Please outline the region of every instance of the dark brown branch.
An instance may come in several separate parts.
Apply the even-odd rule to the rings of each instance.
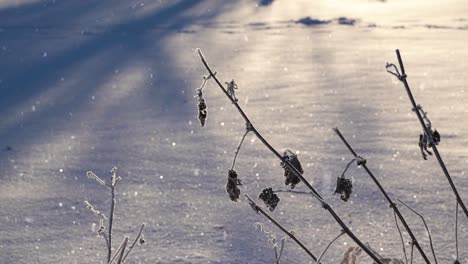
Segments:
[[[375,262],[379,264],[383,264],[380,258],[373,253],[362,241],[360,241],[335,212],[328,203],[325,202],[322,197],[301,174],[296,167],[292,165],[289,161],[284,159],[283,156],[278,153],[263,137],[256,129],[252,124],[250,120],[234,98],[232,98],[216,76],[215,74],[208,64],[203,55],[200,49],[197,49],[198,54],[202,62],[209,74],[214,80],[218,86],[222,91],[225,94],[235,107],[256,136],[284,165],[296,176],[305,184],[307,188],[311,190],[313,196],[321,203],[322,207],[328,211],[335,220],[353,241],[355,241]]]
[[[424,216],[419,213],[413,209],[408,205],[402,201],[398,199],[397,199],[398,201],[410,210],[421,218],[425,227],[429,240],[432,253],[436,264],[438,263],[433,244],[432,236],[426,221],[425,220]]]
[[[365,170],[377,186],[388,202],[390,206],[396,214],[410,236],[414,244],[420,253],[423,258],[427,263],[431,263],[430,262],[409,226],[401,213],[396,205],[387,193],[383,187],[367,166],[365,162],[361,162],[360,166],[361,165]],[[359,157],[358,155],[344,137],[341,133],[338,128],[334,128],[333,130],[347,147],[356,159]]]
[[[459,204],[465,213],[466,217],[468,217],[468,210],[461,198],[451,177],[446,166],[439,153],[437,147],[434,143],[433,135],[430,130],[426,125],[421,114],[417,109],[418,109],[417,105],[407,81],[407,77],[405,71],[402,59],[399,51],[397,48],[396,53],[397,57],[401,71],[401,74],[397,74],[398,79],[403,83],[414,110],[421,125],[424,131],[428,138],[429,142],[432,146],[432,148],[437,159],[439,164],[443,171]]]
[[[317,261],[317,258],[311,253],[309,249],[302,244],[295,236],[292,232],[288,231],[280,224],[266,212],[254,202],[254,200],[249,196],[245,194],[244,196],[248,199],[250,205],[253,209],[256,212],[263,215],[289,237],[297,244],[315,261]]]

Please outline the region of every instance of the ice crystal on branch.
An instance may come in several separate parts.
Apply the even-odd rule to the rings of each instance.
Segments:
[[[240,179],[238,179],[238,175],[236,171],[232,169],[231,168],[228,172],[228,181],[226,186],[226,190],[229,196],[232,201],[236,201],[239,199],[240,193],[241,193],[239,188],[237,186],[243,185]]]
[[[259,197],[265,204],[269,209],[269,210],[273,212],[278,204],[280,200],[278,196],[273,192],[272,188],[265,188],[259,196]]]
[[[290,169],[285,162],[281,162],[281,165],[284,169],[284,176],[286,177],[285,181],[285,185],[291,185],[291,189],[294,189],[295,185],[299,183],[300,181],[299,177],[296,176],[293,171],[290,170]],[[297,155],[292,152],[292,151],[288,149],[284,152],[283,157],[283,159],[288,162],[295,168],[299,171],[301,175],[304,173],[300,162],[297,157]]]
[[[432,124],[430,120],[427,116],[427,112],[424,111],[421,105],[417,105],[415,110],[414,108],[413,111],[419,111],[423,119],[428,132],[431,134],[427,135],[426,131],[422,131],[424,132],[419,136],[419,143],[418,143],[421,153],[422,156],[424,160],[427,160],[427,155],[432,155],[432,152],[427,148],[431,148],[435,145],[439,144],[441,139],[439,133],[436,129],[432,131]]]
[[[207,81],[213,76],[211,75],[207,76],[202,76],[203,80],[202,84],[196,91],[197,93],[195,97],[198,98],[198,105],[197,103],[198,111],[198,118],[202,127],[204,127],[206,122],[207,116],[207,107],[205,99],[204,99],[202,90],[206,85]],[[216,75],[216,72],[213,74]]]
[[[235,90],[239,89],[238,88],[238,86],[235,82],[234,79],[230,82],[225,82],[225,83],[227,86],[227,91],[229,95],[232,99],[232,100],[237,102],[238,100],[235,95]]]

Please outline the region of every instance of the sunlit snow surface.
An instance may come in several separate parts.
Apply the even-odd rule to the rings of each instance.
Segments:
[[[451,263],[454,258],[454,197],[435,159],[422,160],[418,147],[420,128],[402,84],[384,70],[386,62],[396,62],[395,49],[401,49],[409,81],[417,100],[425,109],[442,138],[439,148],[463,199],[468,203],[468,179],[465,175],[468,159],[467,75],[468,7],[465,1],[344,0],[294,1],[278,0],[262,5],[253,0],[231,1],[214,0],[198,1],[20,1],[6,0],[0,4],[0,263],[105,263],[104,240],[93,233],[97,218],[84,207],[86,199],[105,212],[111,201],[104,188],[85,176],[89,169],[103,177],[109,177],[111,168],[116,165],[122,180],[119,187],[114,238],[117,244],[126,235],[134,236],[140,224],[146,221],[145,245],[137,247],[129,258],[129,263],[273,263],[274,255],[265,235],[254,228],[257,221],[281,237],[280,231],[250,209],[246,202],[231,203],[224,189],[235,149],[244,131],[245,123],[215,84],[210,81],[203,93],[208,105],[207,127],[201,128],[197,120],[196,91],[206,73],[194,49],[200,48],[222,81],[237,80],[239,102],[263,136],[281,152],[288,147],[296,152],[303,165],[305,176],[360,238],[384,256],[402,258],[401,246],[391,211],[380,192],[362,169],[352,167],[347,175],[354,179],[354,191],[349,203],[344,203],[334,194],[335,182],[352,156],[330,128],[338,126],[393,198],[400,198],[427,217],[440,263]],[[311,196],[280,194],[281,201],[273,216],[291,230],[318,256],[341,229]],[[265,186],[285,190],[283,172],[278,160],[252,135],[248,135],[237,161],[236,170],[243,181],[242,192],[255,197]],[[324,257],[324,263],[338,263],[347,249],[355,243],[343,236]],[[287,240],[283,263],[309,263],[309,258],[291,240]],[[428,255],[429,243],[420,219],[401,208]],[[460,262],[468,262],[468,220],[460,213]],[[423,263],[416,251],[416,263]],[[306,190],[300,183],[295,189]]]

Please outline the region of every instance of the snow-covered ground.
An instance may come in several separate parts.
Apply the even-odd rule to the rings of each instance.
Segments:
[[[454,197],[436,159],[422,160],[418,146],[420,127],[402,85],[384,70],[386,62],[396,62],[395,49],[401,49],[409,81],[417,101],[422,104],[442,138],[439,149],[464,201],[468,203],[468,178],[464,175],[468,164],[467,70],[468,6],[465,1],[343,0],[279,0],[263,5],[254,0],[113,1],[3,0],[0,6],[0,263],[105,263],[104,241],[92,231],[98,219],[85,208],[83,201],[88,200],[104,212],[111,202],[104,188],[85,176],[89,169],[103,177],[109,177],[111,168],[116,165],[122,180],[119,187],[114,238],[119,241],[126,235],[134,236],[141,222],[148,223],[145,233],[146,245],[135,248],[128,263],[273,263],[274,254],[265,235],[255,229],[255,222],[265,223],[267,230],[283,235],[263,218],[252,211],[247,202],[232,203],[224,190],[234,151],[244,131],[244,122],[215,84],[210,81],[204,93],[208,106],[207,126],[203,128],[198,124],[195,91],[206,73],[194,49],[200,48],[222,81],[235,79],[239,86],[237,97],[254,124],[269,142],[280,151],[288,148],[298,153],[308,179],[359,237],[384,256],[402,258],[401,246],[391,210],[374,184],[363,170],[353,166],[347,175],[354,179],[354,191],[349,203],[344,203],[333,193],[336,180],[352,156],[330,128],[338,126],[393,198],[400,198],[427,217],[440,263],[452,263],[455,255],[454,234]],[[318,256],[340,228],[313,198],[301,195],[282,194],[280,203],[273,216],[291,230]],[[236,170],[243,181],[242,192],[255,196],[266,186],[285,190],[283,172],[278,160],[250,134],[239,155]],[[323,263],[338,263],[347,249],[355,243],[343,236],[327,253]],[[307,255],[288,239],[282,263],[309,263]],[[460,213],[460,262],[468,263],[468,220]],[[401,208],[428,255],[429,243],[420,220]],[[416,251],[416,263],[423,263]],[[295,189],[306,190],[300,183]]]

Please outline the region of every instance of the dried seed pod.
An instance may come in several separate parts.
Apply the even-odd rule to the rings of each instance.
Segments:
[[[202,127],[204,127],[206,122],[207,114],[207,106],[204,98],[203,97],[202,91],[201,89],[197,89],[198,105],[198,118]]]
[[[273,192],[272,188],[265,188],[259,196],[259,197],[265,204],[269,209],[269,210],[273,212],[278,204],[280,200],[278,196]]]
[[[299,177],[298,177],[287,167],[286,163],[282,162],[281,165],[284,169],[284,176],[286,177],[285,181],[285,185],[287,185],[291,184],[291,189],[294,189],[295,185],[299,183],[300,181]],[[302,168],[301,164],[297,157],[292,151],[287,149],[283,154],[283,158],[296,168],[300,173],[302,175],[304,172]]]
[[[432,135],[433,139],[435,145],[439,145],[437,144],[440,143],[441,138],[439,132],[436,130],[435,129]]]
[[[337,184],[336,189],[334,193],[337,194],[341,194],[341,199],[346,202],[348,201],[352,192],[352,182],[351,180],[344,177],[337,177]]]
[[[239,199],[240,193],[241,193],[239,188],[236,186],[242,185],[242,184],[241,180],[237,178],[238,176],[235,170],[229,170],[228,173],[228,181],[226,186],[226,190],[229,196],[232,201],[236,201]]]

